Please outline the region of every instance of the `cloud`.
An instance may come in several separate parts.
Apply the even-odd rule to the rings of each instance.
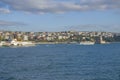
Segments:
[[[10,10],[9,9],[1,8],[0,9],[0,14],[6,14],[10,13]]]
[[[3,6],[9,6],[9,9],[15,11],[21,11],[29,13],[36,13],[40,14],[47,13],[58,13],[71,12],[75,11],[78,12],[83,11],[98,10],[106,10],[110,9],[113,10],[117,9],[120,10],[120,0],[2,0],[0,1],[6,5]]]
[[[70,26],[66,26],[65,25],[64,30],[69,30],[82,31],[105,31],[110,32],[108,31],[116,32],[120,32],[120,25],[104,25],[90,24],[87,24],[85,25]]]
[[[0,27],[4,27],[15,26],[23,26],[27,24],[23,23],[17,22],[6,21],[0,20]]]

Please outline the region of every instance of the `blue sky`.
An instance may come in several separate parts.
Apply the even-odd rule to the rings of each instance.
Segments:
[[[27,31],[63,31],[67,30],[86,31],[103,31],[116,32],[120,32],[120,0],[0,0],[0,29],[3,30],[8,30]]]

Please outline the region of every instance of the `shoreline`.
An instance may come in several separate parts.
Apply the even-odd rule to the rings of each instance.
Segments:
[[[67,44],[67,42],[36,42],[38,43],[34,43],[37,44]]]
[[[80,44],[77,42],[68,42],[70,43],[66,42],[38,42],[34,44],[37,44],[35,45],[44,44]],[[107,42],[103,44],[109,44],[116,43],[120,43],[120,42]],[[95,42],[95,44],[96,44],[96,43]],[[102,44],[102,43],[101,42],[101,44]]]
[[[77,42],[33,42],[33,44],[29,44],[23,45],[19,46],[21,45],[16,46],[18,45],[14,46],[16,45],[0,45],[0,47],[28,47],[37,45],[46,44],[81,44]],[[119,45],[120,42],[109,42],[104,44],[112,44],[116,43],[117,44],[118,43]],[[93,44],[94,45],[97,43]],[[102,44],[102,43],[101,42],[101,44]]]

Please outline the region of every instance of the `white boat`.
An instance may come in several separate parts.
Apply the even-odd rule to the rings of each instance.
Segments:
[[[33,43],[29,41],[22,41],[12,40],[11,43],[11,45],[16,46],[35,46],[35,43]]]
[[[5,46],[10,46],[10,43],[6,41],[1,41],[0,43],[0,47]]]
[[[79,43],[81,44],[79,45],[94,45],[95,43],[96,42],[87,41],[83,41]]]
[[[35,46],[35,44],[31,42],[21,42],[22,46]]]

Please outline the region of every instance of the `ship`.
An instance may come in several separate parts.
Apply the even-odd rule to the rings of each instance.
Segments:
[[[28,41],[18,41],[15,39],[9,42],[7,41],[1,41],[0,43],[0,47],[26,47],[35,46],[35,43]]]
[[[17,41],[16,39],[11,41],[11,45],[16,46],[35,46],[35,43],[33,43],[29,41],[28,42],[24,41]]]
[[[81,40],[80,45],[94,45],[95,43],[96,42],[88,41],[82,41]]]

